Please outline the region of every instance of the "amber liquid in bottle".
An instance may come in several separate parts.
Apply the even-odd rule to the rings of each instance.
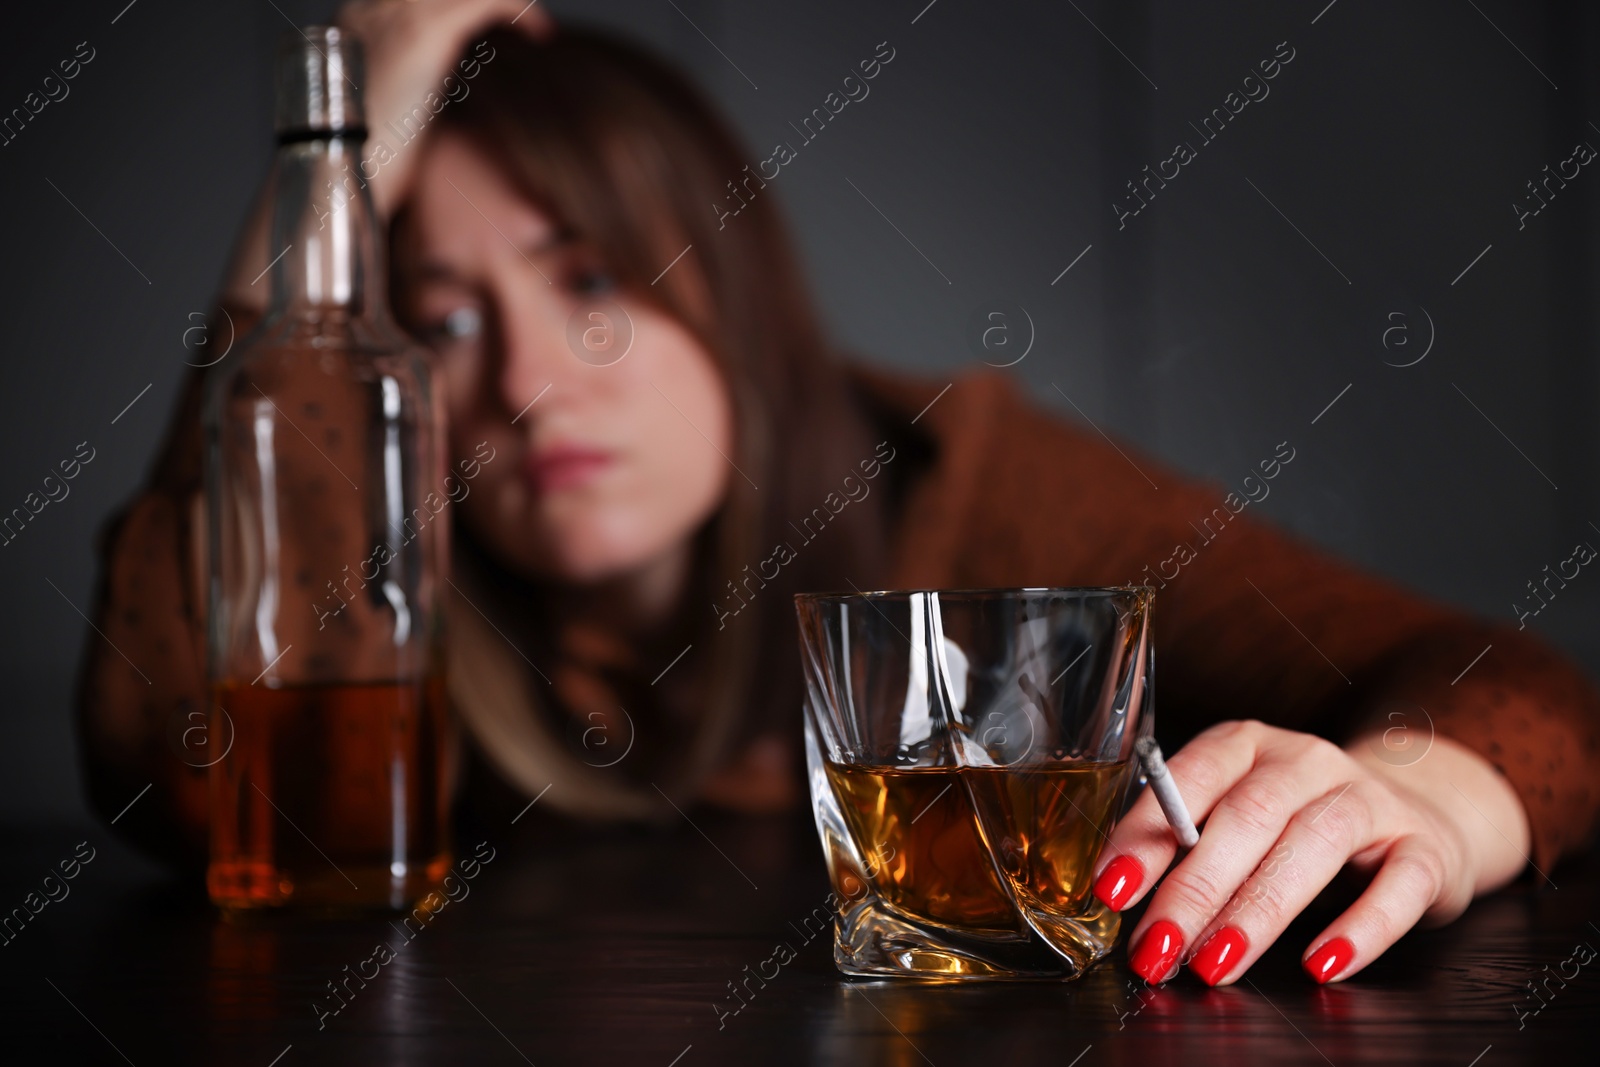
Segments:
[[[212,778],[213,850],[207,885],[213,899],[237,907],[272,905],[310,897],[329,909],[386,904],[398,908],[422,895],[446,873],[450,860],[445,831],[448,801],[444,790],[447,721],[443,683],[437,677],[413,683],[292,686],[277,689],[241,684],[216,687],[211,737],[233,737],[233,757],[219,763]]]
[[[860,855],[883,858],[873,864],[872,884],[885,903],[915,919],[973,930],[1010,931],[1018,922],[1000,877],[1037,907],[1061,917],[1074,917],[1095,906],[1089,892],[1093,868],[1104,842],[1101,832],[1122,797],[1128,771],[1126,763],[1078,762],[1029,768],[890,768],[829,762],[824,766]],[[841,896],[857,897],[851,886],[835,886]],[[989,858],[985,834],[1001,869]]]

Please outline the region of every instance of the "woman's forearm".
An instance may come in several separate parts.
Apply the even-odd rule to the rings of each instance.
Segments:
[[[187,864],[205,853],[208,797],[206,764],[215,745],[206,728],[209,711],[204,671],[203,627],[195,607],[186,509],[180,501],[161,491],[150,491],[133,501],[108,532],[95,611],[97,632],[91,636],[78,701],[78,721],[90,798],[97,812],[125,836],[161,857]]]

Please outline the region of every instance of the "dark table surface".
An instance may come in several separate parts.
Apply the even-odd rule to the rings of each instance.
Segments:
[[[173,879],[118,844],[104,827],[11,830],[6,834],[0,905],[7,915],[85,840],[95,858],[0,949],[0,1063],[209,1063],[256,1067],[326,1064],[619,1064],[664,1067],[725,1063],[1053,1064],[1058,1067],[1255,1062],[1449,1064],[1594,1063],[1592,1025],[1600,1015],[1600,963],[1571,963],[1576,945],[1600,946],[1600,856],[1551,871],[1556,884],[1517,886],[1475,905],[1451,927],[1416,932],[1351,982],[1319,990],[1298,969],[1299,954],[1330,912],[1307,917],[1235,987],[1211,991],[1187,974],[1161,990],[1148,990],[1128,971],[1122,949],[1079,982],[948,985],[845,979],[833,970],[830,935],[807,938],[804,918],[824,906],[828,890],[815,837],[795,821],[726,820],[698,813],[672,831],[577,834],[536,818],[461,842],[462,855],[486,838],[493,853],[461,898],[410,934],[381,918],[224,923],[189,883]],[[729,988],[769,962],[781,941],[798,953],[739,1007]],[[364,987],[351,980],[340,1012],[327,984],[378,968]],[[1530,979],[1551,990],[1536,1015]],[[370,963],[380,940],[394,953],[387,964]]]

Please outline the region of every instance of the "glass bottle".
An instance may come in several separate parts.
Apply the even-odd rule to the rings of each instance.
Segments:
[[[212,900],[226,909],[289,905],[338,910],[406,907],[435,885],[448,868],[448,723],[443,678],[440,589],[445,574],[448,516],[442,514],[445,434],[428,357],[401,333],[388,312],[379,228],[359,167],[365,131],[360,45],[335,27],[310,27],[286,38],[278,60],[270,307],[236,354],[210,371],[206,393],[211,731],[228,754],[211,767],[211,851],[207,882]]]

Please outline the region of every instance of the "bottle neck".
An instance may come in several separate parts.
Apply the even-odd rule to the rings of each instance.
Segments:
[[[361,141],[356,137],[332,135],[293,141],[279,148],[276,162],[277,188],[272,247],[282,253],[272,268],[271,313],[308,318],[341,317],[387,323],[387,303],[380,235],[370,193],[359,173]]]

